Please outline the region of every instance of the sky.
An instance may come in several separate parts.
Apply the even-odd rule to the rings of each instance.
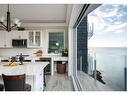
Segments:
[[[88,18],[88,22],[89,24],[93,23],[93,33],[94,33],[92,37],[88,40],[88,46],[91,47],[127,47],[127,3],[126,5],[122,4],[121,5],[119,4],[115,5],[111,4],[104,4],[100,6],[90,13],[89,12]]]

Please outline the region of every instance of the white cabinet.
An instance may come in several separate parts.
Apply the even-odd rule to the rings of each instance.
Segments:
[[[28,43],[28,47],[40,47],[41,45],[41,31],[36,30],[34,31],[29,31]]]
[[[35,91],[43,91],[44,89],[43,85],[44,83],[43,74],[43,70],[39,71],[35,74],[37,75],[30,75],[26,77],[26,83],[30,84],[32,87],[32,89],[30,90]]]
[[[6,47],[12,47],[12,43],[11,36],[11,32],[4,31],[6,32],[5,37],[6,42],[5,40],[6,43]]]
[[[11,32],[4,31],[0,31],[0,48],[12,47],[11,46],[10,33]]]
[[[43,76],[43,70],[39,72],[38,72],[36,76],[36,77],[35,81],[36,79],[35,86],[36,91],[40,91],[44,89],[43,87],[44,83]]]
[[[7,31],[0,31],[0,47],[5,47],[6,43],[5,41],[6,41],[5,37],[5,33],[3,33]]]
[[[11,31],[11,38],[14,39],[27,39],[28,37],[28,31]]]
[[[28,39],[28,31],[9,31],[11,32],[4,31],[0,31],[0,48],[8,48],[12,47],[12,39]]]

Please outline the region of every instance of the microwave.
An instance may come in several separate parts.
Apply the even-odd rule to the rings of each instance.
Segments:
[[[27,39],[12,39],[12,47],[25,48],[27,48]]]

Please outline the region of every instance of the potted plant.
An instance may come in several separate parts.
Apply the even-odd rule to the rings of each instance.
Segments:
[[[62,56],[63,56],[67,57],[68,55],[68,49],[67,48],[63,50],[62,51]]]

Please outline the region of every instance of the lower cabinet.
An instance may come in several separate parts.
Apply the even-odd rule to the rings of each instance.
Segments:
[[[27,75],[26,78],[26,83],[29,83],[31,85],[32,89],[30,90],[35,91],[43,91],[44,89],[44,83],[43,74],[43,70],[38,72],[37,71],[36,75],[32,76],[34,75]]]
[[[43,87],[44,85],[43,72],[44,71],[41,71],[37,73],[35,80],[36,82],[35,83],[35,87],[36,91],[41,91],[45,89]]]

